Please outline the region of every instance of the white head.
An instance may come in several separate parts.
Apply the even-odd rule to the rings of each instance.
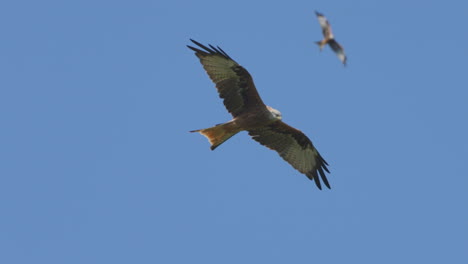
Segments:
[[[267,106],[267,108],[270,112],[272,115],[273,119],[280,120],[282,119],[282,116],[281,112],[280,112],[277,110],[269,106]]]

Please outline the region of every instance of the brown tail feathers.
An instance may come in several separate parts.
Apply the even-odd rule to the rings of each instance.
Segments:
[[[240,131],[236,125],[232,122],[227,122],[229,123],[220,124],[210,128],[190,131],[191,132],[198,132],[204,136],[208,139],[211,145],[211,150],[213,150]]]
[[[323,48],[328,42],[329,41],[325,39],[323,40],[314,42],[319,46],[321,52]]]

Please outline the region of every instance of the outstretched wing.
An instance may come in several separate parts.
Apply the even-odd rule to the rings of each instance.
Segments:
[[[244,112],[248,111],[253,107],[261,106],[266,107],[260,97],[257,91],[252,78],[248,71],[236,62],[225,52],[221,48],[210,45],[207,47],[194,40],[190,40],[201,49],[190,46],[186,46],[193,50],[211,79],[215,84],[220,97],[224,100],[224,104],[228,111],[235,117]]]
[[[329,44],[331,48],[335,53],[344,65],[346,66],[347,57],[346,56],[343,48],[342,47],[336,40],[332,39],[328,41],[328,45]]]
[[[321,26],[323,35],[325,39],[331,39],[334,37],[332,32],[330,24],[324,15],[316,11],[315,12],[315,13],[318,19],[320,26]]]
[[[289,163],[296,169],[307,176],[311,180],[313,180],[319,189],[322,189],[319,175],[326,187],[331,188],[325,174],[325,171],[329,173],[326,162],[315,148],[309,138],[299,130],[296,129],[288,125],[281,121],[278,121],[262,128],[248,131],[252,138],[261,144],[273,150],[277,151],[282,158]]]

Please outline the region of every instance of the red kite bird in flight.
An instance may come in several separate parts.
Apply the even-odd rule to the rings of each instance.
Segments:
[[[324,15],[316,11],[315,12],[315,13],[318,19],[320,26],[321,26],[324,39],[320,41],[316,41],[320,48],[321,52],[323,48],[326,44],[328,44],[338,57],[345,66],[346,66],[347,57],[346,56],[343,48],[334,38],[331,28],[330,24]]]
[[[329,172],[326,162],[313,145],[311,141],[305,134],[281,121],[282,117],[280,112],[264,104],[256,88],[249,72],[235,61],[225,52],[221,48],[212,46],[207,47],[195,41],[190,40],[199,47],[186,46],[194,51],[209,76],[216,86],[220,97],[224,100],[224,105],[234,118],[230,121],[210,128],[191,131],[189,132],[198,132],[208,139],[213,150],[240,131],[247,131],[252,138],[267,147],[278,152],[281,157],[299,171],[315,182],[318,188],[321,189],[320,177],[326,187],[331,188],[324,171]]]

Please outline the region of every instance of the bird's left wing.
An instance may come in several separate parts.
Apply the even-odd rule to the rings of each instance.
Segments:
[[[247,131],[251,137],[261,144],[273,150],[277,151],[282,158],[289,163],[296,169],[307,176],[311,181],[312,179],[320,190],[321,188],[321,183],[319,177],[319,175],[326,187],[331,188],[325,174],[325,171],[329,173],[326,162],[315,148],[309,138],[305,134],[281,121],[277,121],[262,128]]]
[[[329,44],[331,48],[335,53],[343,64],[343,65],[347,66],[346,65],[347,58],[343,48],[335,39],[331,39],[328,43]]]

